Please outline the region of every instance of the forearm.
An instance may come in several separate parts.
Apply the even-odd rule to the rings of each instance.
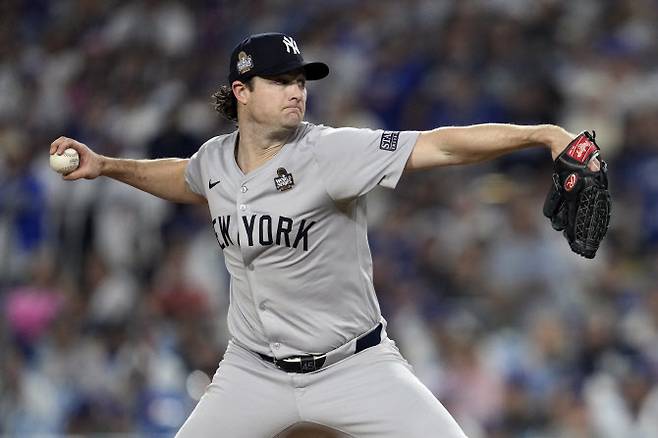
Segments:
[[[205,198],[194,193],[187,186],[184,176],[186,167],[189,160],[172,158],[152,160],[143,160],[121,159],[100,156],[100,174],[130,185],[160,198],[179,203],[200,203],[205,202]]]
[[[438,128],[437,133],[442,149],[445,153],[456,158],[461,163],[472,163],[491,159],[507,153],[533,146],[545,145],[546,131],[550,129],[550,125],[528,126],[501,124],[484,124],[465,127],[454,127]]]
[[[493,124],[493,123],[460,127],[445,127],[421,133],[408,167],[416,169],[445,165],[466,164],[475,163],[492,159],[501,155],[533,146],[543,146],[548,148],[553,152],[566,145],[574,135],[555,125],[540,125],[526,126],[506,124]]]

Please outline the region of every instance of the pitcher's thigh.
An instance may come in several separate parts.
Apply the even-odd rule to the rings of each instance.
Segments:
[[[333,373],[313,389],[313,396],[317,400],[309,400],[308,406],[313,406],[313,417],[308,420],[334,427],[358,438],[385,437],[426,438],[430,437],[451,438],[466,438],[465,434],[445,408],[412,372],[395,347],[387,340],[382,344],[345,361],[337,366]]]
[[[233,357],[229,363],[222,362],[211,383],[195,408],[177,434],[176,438],[200,438],[209,437],[252,438],[256,437],[271,438],[299,420],[292,391],[269,370],[248,362],[240,364],[233,363],[242,359]]]

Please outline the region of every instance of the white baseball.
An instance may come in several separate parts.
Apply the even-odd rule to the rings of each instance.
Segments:
[[[54,154],[50,156],[50,167],[55,171],[64,175],[68,174],[78,168],[79,164],[79,155],[76,150],[71,148],[67,148],[62,155]]]

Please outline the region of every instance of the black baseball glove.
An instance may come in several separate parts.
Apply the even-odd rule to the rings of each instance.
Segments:
[[[589,162],[600,155],[600,149],[595,141],[594,135],[585,131],[571,141],[555,160],[552,184],[544,204],[543,211],[544,215],[549,218],[554,229],[562,231],[572,250],[576,253],[587,258],[593,258],[608,228],[611,209],[611,198],[608,191],[607,164],[599,158],[601,170],[593,171],[588,168]]]

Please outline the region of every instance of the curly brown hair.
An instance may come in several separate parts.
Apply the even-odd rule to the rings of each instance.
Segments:
[[[227,85],[223,85],[211,96],[214,100],[213,107],[222,116],[230,121],[237,122],[237,101],[231,87]],[[251,80],[247,80],[245,84],[249,90],[253,90],[253,85]]]

